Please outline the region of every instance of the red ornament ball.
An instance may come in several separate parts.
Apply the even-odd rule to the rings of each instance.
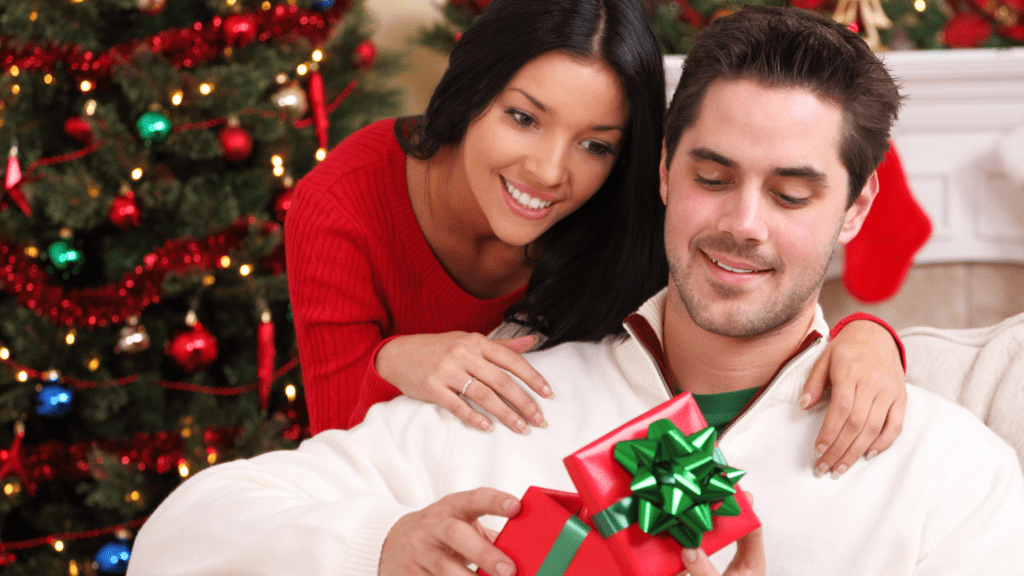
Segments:
[[[66,119],[64,123],[64,129],[67,134],[83,145],[87,146],[92,143],[94,136],[92,129],[88,122],[80,117],[74,116]]]
[[[992,26],[985,18],[978,14],[970,13],[961,13],[953,16],[947,23],[941,33],[942,42],[950,47],[961,48],[975,48],[981,45],[990,35],[992,31]]]
[[[274,210],[276,218],[279,222],[284,223],[285,218],[290,206],[294,189],[292,188],[286,188],[278,195],[274,202]]]
[[[243,46],[256,38],[257,34],[257,23],[255,17],[251,14],[233,14],[224,19],[222,28],[225,41],[230,45]]]
[[[138,206],[133,192],[129,191],[128,192],[115,198],[111,205],[108,218],[111,223],[116,227],[122,230],[128,230],[139,226],[141,219],[141,212]]]
[[[217,358],[218,351],[216,338],[201,325],[198,321],[194,326],[176,335],[166,344],[165,353],[181,368],[190,373],[203,370]]]
[[[356,68],[361,70],[371,67],[374,63],[377,57],[376,49],[374,45],[370,40],[366,40],[358,45],[354,50],[352,56],[353,64]]]
[[[253,149],[253,140],[249,133],[244,129],[239,126],[234,126],[228,125],[219,132],[218,138],[221,148],[223,156],[227,161],[234,163],[242,162],[249,158]]]

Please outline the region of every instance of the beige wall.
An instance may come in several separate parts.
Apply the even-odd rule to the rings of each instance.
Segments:
[[[420,27],[432,25],[443,20],[439,6],[443,0],[364,0],[364,6],[373,19],[375,26],[374,40],[381,50],[405,51],[406,68],[388,83],[404,90],[404,114],[420,113],[424,110],[434,87],[445,69],[447,59],[438,52],[418,46],[412,41]]]

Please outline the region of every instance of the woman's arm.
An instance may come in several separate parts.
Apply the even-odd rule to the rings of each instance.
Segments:
[[[841,320],[833,327],[828,346],[813,368],[803,391],[801,407],[806,409],[814,405],[822,398],[826,386],[831,386],[831,397],[825,420],[813,447],[819,455],[815,462],[816,473],[823,474],[831,471],[834,478],[840,476],[864,454],[868,460],[888,448],[901,431],[907,396],[905,385],[905,363],[902,343],[889,325],[874,316],[857,312]]]

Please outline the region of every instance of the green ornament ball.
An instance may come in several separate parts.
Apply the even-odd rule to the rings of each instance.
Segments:
[[[139,135],[146,143],[155,142],[163,142],[171,132],[172,126],[170,121],[167,116],[158,112],[151,111],[145,113],[136,121],[136,127]]]
[[[80,268],[84,259],[83,253],[75,248],[66,240],[58,240],[50,245],[47,251],[51,264],[58,270],[69,270],[73,273]]]

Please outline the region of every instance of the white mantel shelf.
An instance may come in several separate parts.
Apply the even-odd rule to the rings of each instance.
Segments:
[[[1011,132],[1024,126],[1024,48],[1002,49],[898,51],[881,54],[882,59],[900,83],[906,100],[892,134],[915,196],[933,221],[933,236],[914,260],[918,263],[965,261],[995,261],[1024,263],[1024,191],[1019,184],[1011,182],[996,152],[998,142]],[[670,94],[679,80],[682,56],[666,56],[666,68]]]

